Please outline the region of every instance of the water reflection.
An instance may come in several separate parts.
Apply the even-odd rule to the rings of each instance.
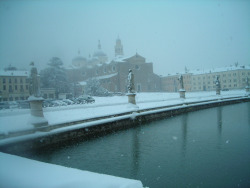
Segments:
[[[182,146],[182,153],[185,158],[186,153],[187,141],[187,125],[188,113],[182,115],[182,121],[181,119],[182,125],[182,139],[183,137]]]
[[[136,128],[132,135],[132,166],[131,171],[132,169],[131,173],[133,178],[134,177],[137,178],[138,176],[139,161],[140,153],[140,148],[139,150],[140,146],[139,135],[141,131],[141,130],[140,126],[139,128]]]
[[[250,112],[250,102],[247,103],[248,119],[248,123],[250,126],[250,114],[249,116]]]
[[[217,110],[217,118],[218,132],[220,137],[221,137],[222,131],[222,107],[218,107]]]

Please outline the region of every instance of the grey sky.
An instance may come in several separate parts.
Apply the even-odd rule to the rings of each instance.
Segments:
[[[237,61],[241,64],[250,65],[250,1],[242,0],[183,1],[177,1],[129,0],[125,1],[119,0],[84,0],[80,1],[74,0],[16,0],[2,1],[0,3],[0,69],[11,64],[19,68],[26,68],[31,61],[35,61],[40,70],[46,65],[51,57],[57,56],[62,59],[65,65],[70,64],[72,60],[77,54],[79,48],[82,56],[87,56],[97,50],[97,41],[101,41],[103,51],[108,55],[109,59],[113,59],[115,41],[119,35],[123,44],[125,56],[133,56],[136,52],[145,57],[147,61],[154,63],[154,72],[164,75],[184,70],[185,65],[190,69],[202,69],[225,66],[233,64]]]

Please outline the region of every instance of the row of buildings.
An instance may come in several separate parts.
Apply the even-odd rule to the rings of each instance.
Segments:
[[[93,78],[97,79],[104,88],[111,92],[115,93],[119,92],[123,93],[127,93],[127,77],[129,69],[132,69],[134,74],[135,88],[137,92],[177,92],[180,88],[178,79],[182,74],[185,90],[189,92],[196,91],[208,91],[215,90],[215,77],[219,76],[221,84],[221,88],[225,90],[242,89],[246,86],[246,77],[250,77],[250,67],[236,65],[228,67],[212,69],[206,71],[202,70],[188,71],[187,69],[182,73],[170,74],[166,76],[159,76],[153,72],[153,62],[146,62],[146,58],[137,53],[132,56],[126,57],[125,58],[121,41],[118,37],[114,48],[115,54],[115,58],[109,61],[107,55],[102,50],[100,40],[98,43],[98,47],[92,56],[86,57],[81,56],[79,52],[77,57],[72,60],[72,65],[66,69],[68,80],[75,88],[73,91],[75,96],[83,94],[86,83],[88,79]],[[0,101],[26,100],[29,95],[29,83],[28,79],[29,75],[29,71],[21,71],[10,69],[0,70]],[[44,98],[55,98],[55,88],[42,88],[41,91]]]
[[[181,74],[183,76],[184,86],[186,91],[210,91],[215,90],[215,86],[214,82],[216,78],[216,76],[219,76],[220,83],[221,85],[221,89],[224,90],[243,89],[246,85],[246,77],[250,78],[250,67],[248,66],[240,66],[236,64],[237,65],[221,68],[217,68],[209,70],[204,70],[186,71],[182,73],[178,73],[162,77],[162,91],[173,92],[177,92],[179,88],[179,83],[178,79]]]

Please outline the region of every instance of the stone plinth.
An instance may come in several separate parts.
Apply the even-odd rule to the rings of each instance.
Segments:
[[[48,124],[48,122],[44,117],[42,105],[43,103],[43,98],[39,97],[37,97],[31,96],[30,98],[29,96],[30,109],[31,114],[30,123],[35,126],[34,127],[38,128],[40,127],[47,126]]]
[[[180,99],[181,98],[185,99],[185,91],[186,93],[185,89],[180,89],[179,91],[180,95]]]
[[[217,89],[216,87],[216,95],[220,95],[220,89]]]
[[[250,90],[250,87],[248,86],[247,87],[246,85],[245,90],[248,94]]]
[[[128,98],[128,103],[130,103],[136,105],[135,96],[137,95],[134,93],[129,93],[127,94]]]

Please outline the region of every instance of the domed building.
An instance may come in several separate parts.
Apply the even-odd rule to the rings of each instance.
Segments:
[[[98,50],[94,52],[93,57],[93,58],[97,58],[99,62],[97,63],[101,64],[106,63],[108,60],[108,58],[106,54],[102,51],[101,46],[100,39],[98,42]]]
[[[78,56],[73,59],[72,61],[72,65],[76,67],[81,67],[86,66],[88,62],[86,61],[88,60],[84,57],[80,56],[80,51],[78,51]]]
[[[134,56],[124,57],[123,46],[120,38],[118,37],[115,44],[114,48],[115,56],[109,63],[108,58],[106,54],[102,51],[101,46],[100,39],[98,42],[98,49],[93,53],[93,57],[90,54],[88,58],[84,58],[80,56],[77,57],[73,60],[75,67],[74,69],[68,70],[69,80],[74,83],[86,83],[88,79],[93,78],[97,79],[104,88],[111,92],[117,93],[118,92],[127,93],[127,80],[128,70],[131,69],[133,70],[135,77],[135,88],[137,92],[153,92],[161,90],[161,84],[160,77],[153,72],[153,62],[146,62],[146,57],[140,56],[137,52]],[[82,89],[84,92],[84,85]]]

